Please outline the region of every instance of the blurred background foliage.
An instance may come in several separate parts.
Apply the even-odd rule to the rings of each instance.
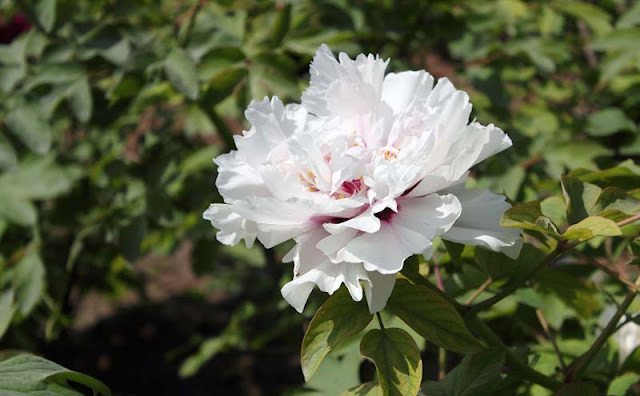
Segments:
[[[579,1],[575,0],[539,1],[505,0],[453,1],[328,0],[324,1],[48,0],[0,1],[0,249],[0,346],[4,351],[27,350],[103,380],[118,395],[206,394],[287,395],[336,395],[374,373],[371,364],[361,364],[355,341],[326,361],[312,382],[304,385],[297,359],[304,326],[325,296],[315,294],[303,316],[298,314],[281,299],[278,288],[291,277],[291,268],[279,262],[285,250],[220,246],[214,231],[200,216],[209,203],[222,200],[215,190],[213,157],[233,148],[233,135],[248,127],[242,114],[250,100],[276,94],[286,102],[297,101],[308,82],[308,64],[319,44],[326,43],[335,51],[375,53],[391,60],[388,70],[425,69],[437,77],[447,77],[470,94],[477,120],[501,126],[514,141],[514,148],[474,168],[477,184],[505,194],[516,203],[543,199],[543,211],[561,227],[566,227],[560,174],[617,168],[610,177],[595,177],[604,188],[612,179],[631,196],[640,199],[640,170],[636,165],[640,155],[640,2],[627,0]],[[624,290],[576,256],[566,265],[538,279],[541,287],[524,289],[485,314],[508,344],[531,348],[537,369],[552,373],[558,362],[536,319],[535,309],[542,309],[568,354],[588,348],[601,311]],[[463,296],[483,281],[505,259],[467,249],[456,261],[442,247],[434,259],[445,274],[447,291]],[[590,242],[584,251],[623,274],[638,273],[624,260],[639,244],[628,239],[614,243]],[[602,385],[622,374],[627,382],[639,379],[640,359],[621,366],[613,342],[590,369]],[[426,381],[437,379],[437,350],[427,345],[423,355]],[[542,388],[517,383],[505,386],[505,394],[544,395]],[[460,361],[460,356],[450,356],[449,370]]]

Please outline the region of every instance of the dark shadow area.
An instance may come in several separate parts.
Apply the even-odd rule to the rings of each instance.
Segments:
[[[262,348],[258,351],[229,350],[216,356],[208,362],[191,378],[179,378],[178,371],[183,360],[196,351],[199,344],[198,338],[212,337],[222,331],[235,307],[235,302],[210,303],[180,296],[172,298],[161,303],[145,304],[119,310],[115,315],[102,320],[89,329],[79,333],[69,333],[47,347],[42,355],[71,369],[94,376],[109,385],[115,396],[178,395],[279,395],[288,388],[304,383],[299,364],[299,346],[303,337],[301,326],[291,326],[270,342],[274,348]],[[270,330],[270,322],[257,317],[251,325],[256,334]]]

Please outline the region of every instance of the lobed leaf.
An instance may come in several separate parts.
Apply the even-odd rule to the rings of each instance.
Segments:
[[[304,376],[306,381],[310,379],[318,368],[324,357],[341,342],[350,336],[359,333],[369,324],[373,316],[369,311],[367,305],[362,302],[354,302],[344,286],[331,296],[318,310],[311,321],[302,342],[301,353],[301,363]]]
[[[374,329],[365,334],[360,345],[361,354],[374,362],[377,376],[383,396],[414,396],[419,393],[422,376],[422,363],[419,350],[413,338],[404,330],[397,328],[389,328],[384,330]]]

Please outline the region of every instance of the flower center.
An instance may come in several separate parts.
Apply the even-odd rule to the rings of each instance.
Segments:
[[[384,210],[375,214],[375,216],[379,219],[384,222],[390,222],[393,217],[397,214],[393,209],[389,208],[385,208]]]

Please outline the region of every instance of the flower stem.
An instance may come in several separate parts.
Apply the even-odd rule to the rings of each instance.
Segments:
[[[566,372],[567,368],[562,354],[559,348],[552,330],[549,326],[545,316],[541,309],[537,309],[536,314],[543,329],[547,337],[550,341],[558,357],[559,362],[563,371]]]
[[[469,305],[473,303],[473,302],[492,282],[492,278],[490,277],[465,301],[465,305]]]
[[[376,315],[380,328],[383,331],[385,331],[385,327],[383,323],[383,321],[379,312],[377,312]]]

